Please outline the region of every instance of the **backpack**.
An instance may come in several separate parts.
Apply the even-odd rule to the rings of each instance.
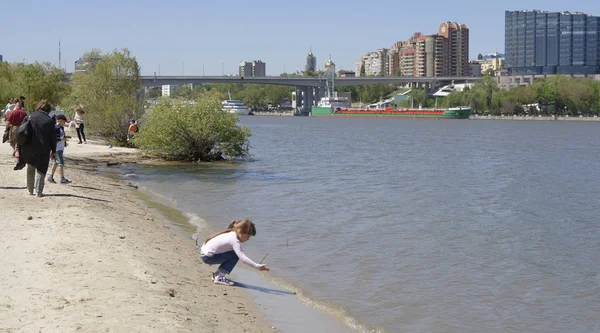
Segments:
[[[27,115],[17,130],[16,143],[20,146],[22,146],[30,142],[31,140],[33,130],[31,124],[30,119],[31,121],[31,115]]]

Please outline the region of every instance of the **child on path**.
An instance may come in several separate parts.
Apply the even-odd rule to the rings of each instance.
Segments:
[[[213,283],[232,286],[235,283],[224,276],[230,274],[233,269],[239,260],[261,271],[269,271],[266,264],[258,264],[253,261],[244,254],[241,243],[248,241],[250,237],[256,235],[256,229],[254,223],[248,219],[232,221],[226,230],[220,232],[210,236],[204,243],[201,248],[201,258],[204,263],[211,265],[216,264],[220,265],[215,273],[213,273]]]
[[[66,121],[66,117],[62,114],[58,114],[55,116],[56,120],[56,124],[55,126],[57,142],[56,147],[56,152],[54,162],[47,180],[51,183],[56,183],[53,176],[58,168],[58,175],[60,175],[60,184],[66,184],[72,182],[64,177],[64,150],[67,144],[68,138],[65,134],[64,130],[64,126]]]
[[[85,125],[85,112],[83,108],[82,107],[78,107],[75,109],[76,113],[73,119],[75,122],[76,131],[78,136],[79,141],[78,144],[87,143],[84,131]],[[83,136],[83,140],[82,142],[82,138]]]

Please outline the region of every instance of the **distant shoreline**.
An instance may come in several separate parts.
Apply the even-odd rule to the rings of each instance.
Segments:
[[[293,112],[254,112],[254,115],[259,116],[292,116],[294,115]]]
[[[589,121],[596,122],[600,121],[600,117],[595,116],[593,117],[571,117],[541,116],[490,116],[492,115],[485,116],[475,115],[471,115],[468,119],[481,120],[511,120],[534,121]]]

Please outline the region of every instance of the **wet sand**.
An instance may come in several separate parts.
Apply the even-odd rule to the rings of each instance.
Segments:
[[[178,236],[161,214],[149,207],[133,192],[138,190],[124,182],[101,176],[96,168],[109,162],[134,162],[140,160],[133,149],[111,148],[91,142],[86,145],[70,144],[65,151],[66,175],[73,182],[67,185],[46,183],[43,199],[29,195],[26,188],[26,170],[14,171],[10,145],[0,144],[0,250],[0,332],[274,332],[255,305],[240,289],[212,284],[210,268],[202,263],[192,244]]]

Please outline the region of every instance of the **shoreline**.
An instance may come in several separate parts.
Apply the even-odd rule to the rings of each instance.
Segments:
[[[471,115],[468,119],[477,120],[508,120],[531,121],[590,121],[588,122],[600,121],[600,117],[566,117],[544,116],[540,116],[536,117],[530,116],[494,116],[490,115],[486,116],[475,115]]]
[[[290,333],[300,333],[309,330],[325,330],[331,332],[347,333],[358,332],[375,332],[375,330],[369,329],[346,312],[343,308],[321,300],[314,299],[304,290],[271,274],[264,275],[244,265],[239,265],[232,276],[233,280],[238,281],[245,295],[251,298],[261,311],[264,318],[279,331]],[[198,215],[198,213],[180,208],[176,198],[161,193],[159,189],[148,187],[143,177],[138,184],[140,189],[134,193],[142,199],[147,206],[155,209],[172,223],[173,229],[185,242],[192,242],[193,235],[202,239],[209,235],[222,229]],[[135,165],[124,165],[109,169],[115,175],[138,175]]]
[[[180,237],[169,220],[154,207],[150,207],[124,181],[117,181],[98,172],[98,166],[107,162],[135,163],[141,159],[137,151],[125,148],[114,148],[90,143],[86,145],[70,144],[65,151],[65,174],[73,183],[64,185],[46,183],[43,198],[29,196],[26,189],[25,170],[14,171],[10,145],[0,145],[0,173],[4,181],[0,189],[0,225],[2,245],[0,252],[0,263],[6,270],[0,285],[0,332],[65,332],[69,331],[102,332],[273,332],[278,330],[268,324],[254,302],[239,289],[215,285],[210,280],[211,268],[201,262],[193,243]]]

